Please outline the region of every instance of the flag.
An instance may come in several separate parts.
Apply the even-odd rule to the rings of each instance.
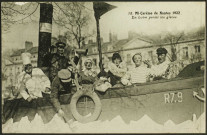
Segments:
[[[101,16],[107,12],[117,7],[112,5],[111,5],[104,2],[93,2],[93,6],[95,18],[100,19]]]

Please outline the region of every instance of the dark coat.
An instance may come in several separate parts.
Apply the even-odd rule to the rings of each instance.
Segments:
[[[69,65],[68,61],[69,61],[65,56],[61,56],[58,54],[53,54],[51,57],[51,59],[49,67],[49,77],[51,81],[54,79],[58,72],[59,71],[62,69],[64,69],[68,67]]]
[[[64,56],[60,56],[59,54],[55,53],[54,54],[46,55],[44,59],[44,63],[43,66],[46,67],[50,67],[48,68],[49,70],[48,72],[50,81],[52,82],[56,75],[57,75],[58,71],[62,70],[60,69],[65,69],[70,66],[71,66],[69,59]],[[79,59],[79,57],[75,56],[74,58],[74,62],[77,66]]]
[[[95,77],[91,76],[86,76],[82,70],[79,74],[79,82],[82,84],[93,84],[97,79],[98,81],[98,77],[96,75]]]
[[[57,112],[60,108],[61,109],[60,103],[59,100],[59,96],[61,91],[64,91],[71,92],[72,81],[63,83],[57,75],[53,80],[52,83],[51,87],[51,91],[50,98],[51,102],[55,108]],[[74,76],[72,76],[72,79],[74,79]]]

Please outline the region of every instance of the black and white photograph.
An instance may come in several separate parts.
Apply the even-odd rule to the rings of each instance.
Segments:
[[[1,91],[2,95],[1,106],[1,113],[2,133],[50,133],[64,134],[87,133],[206,133],[206,63],[206,1],[200,1],[85,1],[59,1],[29,2],[1,1]]]

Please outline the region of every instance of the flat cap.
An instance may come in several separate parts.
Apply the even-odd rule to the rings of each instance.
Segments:
[[[159,48],[155,51],[157,51],[157,54],[167,54],[169,52],[164,48]]]
[[[62,80],[60,81],[66,82],[70,82],[71,80],[71,72],[67,69],[61,69],[58,73],[58,77]]]
[[[58,47],[65,47],[67,45],[63,42],[57,42],[56,45]]]

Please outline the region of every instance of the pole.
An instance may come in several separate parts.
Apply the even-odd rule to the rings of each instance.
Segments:
[[[100,72],[103,71],[102,58],[102,52],[101,47],[100,34],[99,21],[99,19],[100,18],[96,17],[97,31],[97,40],[98,46],[99,58],[99,62]]]
[[[111,10],[115,8],[115,6],[113,6],[104,2],[93,2],[94,15],[96,20],[97,28],[97,41],[98,45],[99,57],[100,62],[99,60],[100,73],[101,72],[103,71],[102,58],[101,44],[100,35],[99,20],[102,15]]]
[[[53,7],[51,3],[40,3],[40,13],[39,30],[39,38],[38,55],[38,60],[37,65],[38,67],[42,67],[44,62],[44,56],[50,53],[49,50],[51,45],[51,41],[52,25],[53,8]]]

